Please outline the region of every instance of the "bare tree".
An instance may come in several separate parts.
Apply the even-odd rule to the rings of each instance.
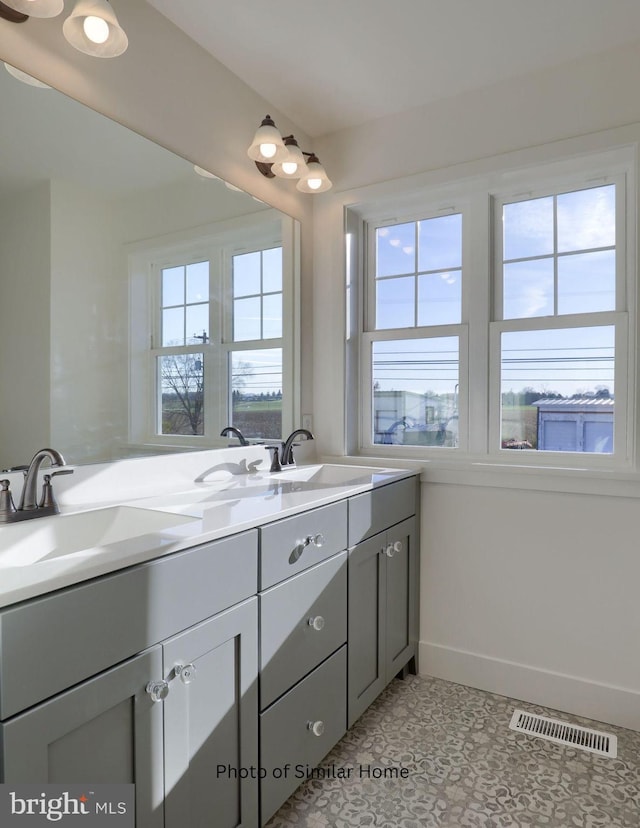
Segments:
[[[195,434],[200,435],[204,433],[203,415],[204,411],[204,376],[202,354],[174,354],[162,357],[161,364],[162,399],[162,434]]]

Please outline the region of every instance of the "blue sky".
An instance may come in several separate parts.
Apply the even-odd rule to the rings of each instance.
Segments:
[[[542,198],[530,199],[503,205],[503,318],[511,320],[615,310],[615,185],[611,184]],[[376,230],[376,330],[431,325],[458,324],[461,320],[461,285],[462,215],[456,214],[380,228]],[[554,331],[535,331],[503,334],[503,391],[533,387],[565,395],[594,391],[601,385],[613,392],[614,337],[612,327],[584,327]],[[374,377],[383,389],[436,390],[452,392],[458,380],[457,366],[450,356],[457,350],[454,337],[377,343],[374,350]]]

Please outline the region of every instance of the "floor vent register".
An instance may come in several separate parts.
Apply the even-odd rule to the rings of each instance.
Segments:
[[[545,739],[560,744],[566,745],[611,758],[617,758],[617,739],[615,735],[571,724],[563,721],[525,712],[521,710],[515,710],[509,726],[512,730]]]

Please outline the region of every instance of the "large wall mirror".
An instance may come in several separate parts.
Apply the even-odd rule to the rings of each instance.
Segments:
[[[271,439],[286,434],[297,420],[297,317],[299,230],[296,221],[217,179],[198,176],[192,164],[57,92],[18,81],[0,62],[0,333],[0,469],[27,463],[36,450],[48,444],[63,452],[69,463],[103,462],[141,454],[229,445],[219,434],[225,424],[237,426],[251,439]]]

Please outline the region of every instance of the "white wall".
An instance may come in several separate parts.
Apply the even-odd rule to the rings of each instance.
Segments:
[[[51,320],[51,431],[47,444],[62,448],[75,463],[111,459],[118,456],[118,446],[127,440],[127,375],[126,366],[128,342],[127,306],[127,279],[119,272],[112,206],[101,197],[67,182],[53,181],[51,185]]]
[[[49,317],[50,275],[50,186],[44,183],[0,202],[0,224],[3,233],[0,245],[0,271],[3,275],[0,306],[0,444],[2,448],[1,467],[28,463],[36,449],[47,443],[50,427],[49,397],[50,377],[49,347],[50,325]]]
[[[181,182],[140,193],[125,199],[121,199],[114,206],[118,237],[124,244],[186,230],[264,211],[265,207],[244,193],[233,193],[221,181],[207,180],[194,175],[191,182]]]
[[[505,470],[483,475],[463,467],[448,476],[434,463],[425,468],[422,501],[421,622],[420,670],[434,675],[640,729],[640,661],[636,656],[640,627],[640,556],[637,552],[638,474],[612,485],[597,477],[589,482],[589,493],[576,494],[576,481],[549,471],[537,475],[535,485]],[[345,446],[344,403],[344,206],[386,198],[391,216],[396,197],[409,189],[424,188],[456,178],[622,145],[637,147],[640,141],[640,98],[636,91],[640,70],[640,42],[627,47],[459,97],[328,136],[316,143],[337,187],[318,200],[315,207],[314,386],[316,436],[326,454],[341,455]]]

